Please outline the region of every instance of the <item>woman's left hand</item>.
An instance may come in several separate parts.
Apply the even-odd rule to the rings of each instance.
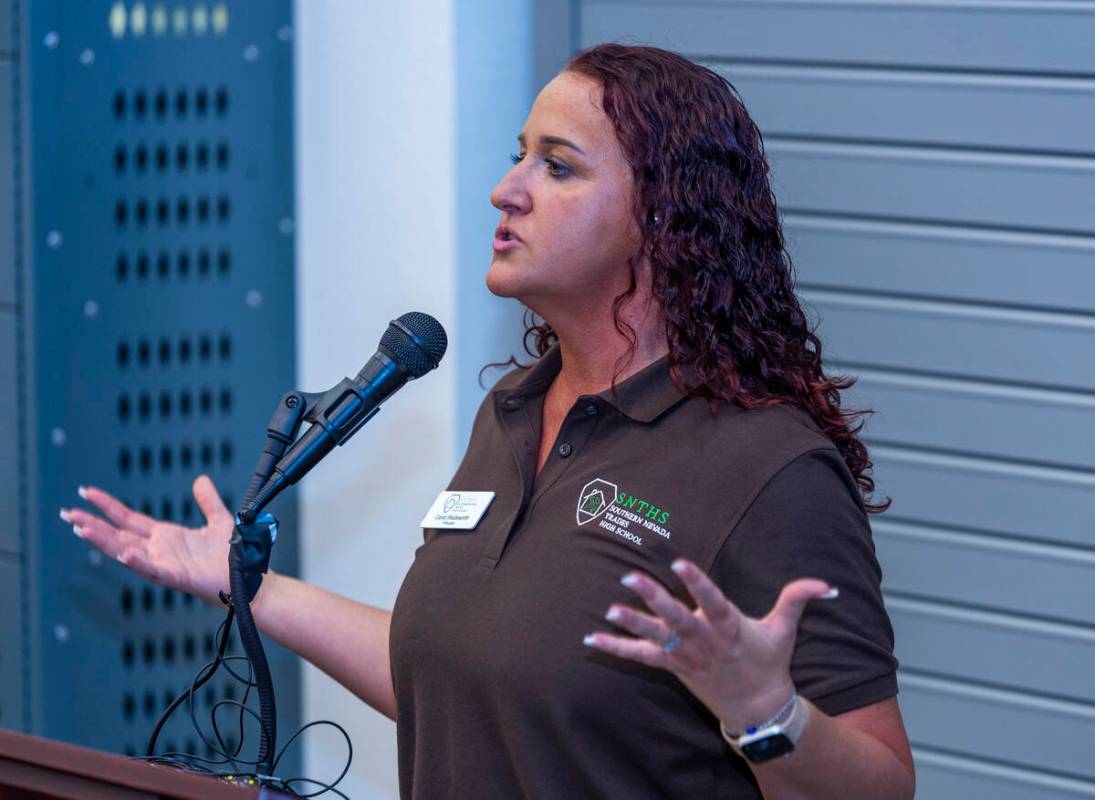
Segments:
[[[834,598],[837,592],[821,579],[799,579],[784,586],[773,609],[761,620],[745,616],[694,563],[680,558],[671,565],[696,603],[695,610],[689,609],[650,576],[634,571],[624,576],[620,581],[643,600],[653,615],[624,605],[612,604],[605,618],[639,638],[632,638],[601,631],[588,635],[583,642],[606,652],[671,672],[732,731],[742,731],[772,717],[790,698],[794,689],[789,669],[799,621],[809,600]]]

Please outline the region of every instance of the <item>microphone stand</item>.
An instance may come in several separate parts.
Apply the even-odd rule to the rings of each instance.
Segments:
[[[299,480],[334,446],[343,444],[379,411],[381,402],[408,381],[436,367],[448,344],[443,328],[432,317],[412,311],[391,322],[376,353],[354,379],[345,378],[325,393],[289,392],[280,400],[267,429],[266,442],[241,507],[237,513],[229,550],[229,597],[222,592],[219,597],[229,608],[229,617],[234,613],[242,644],[253,671],[259,697],[261,734],[257,771],[268,776],[272,772],[276,742],[276,707],[269,668],[250,608],[268,567],[272,548],[277,535],[277,520],[263,509],[286,488]],[[296,442],[302,421],[311,422],[311,427],[289,454],[290,463],[278,466],[288,447]]]
[[[273,769],[276,745],[276,707],[271,674],[250,606],[268,569],[271,551],[277,535],[277,519],[262,510],[275,496],[277,492],[262,492],[280,458],[297,437],[302,421],[315,410],[325,394],[291,391],[281,398],[267,427],[265,444],[240,509],[237,513],[229,551],[229,583],[231,595],[220,592],[220,599],[228,607],[229,625],[234,614],[242,645],[253,671],[260,707],[260,746],[256,771],[261,775],[270,775]]]
[[[260,746],[256,766],[258,779],[271,778],[276,762],[276,708],[271,675],[250,606],[261,585],[277,535],[277,519],[263,509],[286,488],[295,483],[335,446],[341,446],[379,411],[381,402],[407,382],[437,367],[448,343],[443,327],[429,315],[411,311],[390,323],[377,351],[353,380],[345,378],[325,393],[289,392],[280,399],[266,431],[266,441],[242,504],[235,517],[228,558],[230,595],[219,591],[219,597],[228,609],[218,656],[211,669],[169,706],[156,726],[147,745],[148,756],[154,756],[157,737],[167,717],[215,672],[223,657],[233,618],[252,671],[260,705]],[[308,432],[297,439],[303,421],[312,423]]]
[[[281,475],[271,479],[277,465],[288,448],[296,441],[303,422],[319,423],[330,429],[323,421],[344,403],[347,393],[357,394],[350,381],[344,381],[324,393],[288,392],[279,400],[266,431],[266,440],[240,509],[236,514],[228,558],[230,595],[219,591],[219,599],[227,607],[226,630],[219,648],[217,664],[224,654],[229,630],[234,620],[247,658],[251,665],[260,705],[260,744],[255,773],[260,777],[271,777],[276,759],[276,706],[271,675],[263,646],[254,621],[250,606],[268,569],[273,545],[277,538],[278,524],[275,516],[262,510],[296,479],[288,481]],[[158,735],[171,713],[193,693],[188,689],[174,701],[161,717],[149,739],[146,756],[154,756]],[[343,430],[340,441],[344,441],[380,410],[377,405],[347,434]],[[212,677],[214,669],[201,677],[193,689],[200,687]]]

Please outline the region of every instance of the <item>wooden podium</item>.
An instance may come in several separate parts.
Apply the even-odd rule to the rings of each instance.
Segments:
[[[0,800],[151,800],[160,798],[174,800],[279,800],[293,796],[260,786],[234,784],[215,777],[186,772],[169,767],[145,763],[118,755],[6,730],[0,729]]]

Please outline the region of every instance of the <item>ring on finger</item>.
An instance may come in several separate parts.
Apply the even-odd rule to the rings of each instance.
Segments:
[[[663,653],[670,654],[677,650],[680,642],[679,637],[676,631],[671,631],[668,639],[660,646]]]

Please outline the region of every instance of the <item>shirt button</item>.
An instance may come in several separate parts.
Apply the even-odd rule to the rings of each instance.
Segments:
[[[567,458],[572,452],[572,447],[569,443],[565,442],[560,444],[557,451],[560,457]]]
[[[590,417],[595,416],[598,412],[596,404],[591,403],[585,407],[585,414]]]

